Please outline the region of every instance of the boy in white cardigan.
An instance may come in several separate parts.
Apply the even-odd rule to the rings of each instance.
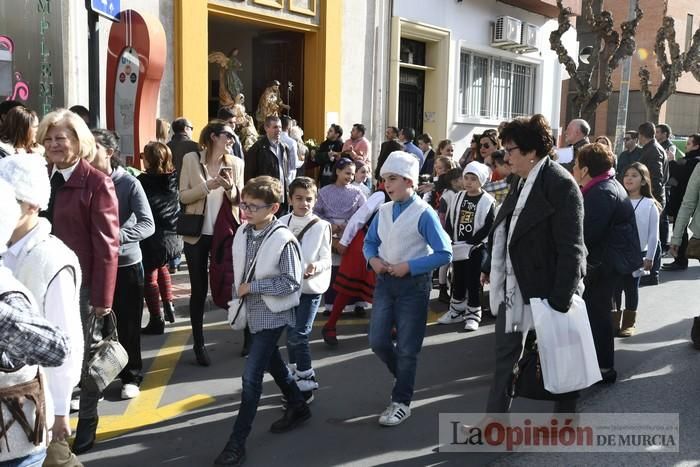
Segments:
[[[450,262],[452,254],[449,238],[442,227],[435,211],[414,192],[419,176],[419,166],[417,158],[403,151],[395,151],[389,155],[381,169],[380,175],[385,180],[385,190],[392,201],[381,206],[366,235],[363,251],[365,257],[377,275],[370,326],[370,345],[373,351],[387,366],[396,379],[392,392],[391,403],[379,417],[379,423],[384,426],[394,426],[401,423],[410,416],[410,404],[413,394],[418,354],[421,350],[427,318],[429,297],[432,286],[432,271]],[[396,346],[392,341],[392,327],[397,329]]]
[[[279,180],[264,175],[249,180],[243,189],[240,209],[245,212],[248,222],[237,230],[233,243],[234,273],[233,303],[245,308],[245,314],[251,334],[250,348],[242,377],[242,391],[240,408],[230,437],[223,450],[215,461],[215,465],[241,465],[245,459],[245,442],[251,430],[261,396],[264,371],[268,371],[280,388],[287,401],[284,416],[271,425],[270,432],[277,433],[289,431],[312,416],[294,379],[281,356],[277,344],[281,335],[287,327],[295,325],[294,309],[298,305],[302,278],[302,268],[298,242],[290,230],[275,218],[282,199],[282,186]]]
[[[287,346],[289,357],[290,370],[295,377],[297,385],[301,391],[307,404],[313,400],[313,393],[318,387],[312,363],[309,345],[309,337],[322,296],[330,285],[332,261],[331,256],[331,224],[312,214],[317,197],[317,187],[313,179],[306,177],[298,177],[289,185],[289,197],[292,213],[281,217],[279,221],[290,229],[300,243],[304,274],[299,305],[295,309],[296,324],[287,328]]]

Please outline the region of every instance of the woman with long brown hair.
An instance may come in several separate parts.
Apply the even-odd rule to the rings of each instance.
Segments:
[[[186,214],[203,216],[203,222],[198,232],[192,232],[188,235],[183,235],[185,256],[187,261],[191,292],[189,310],[194,342],[194,350],[197,362],[203,366],[210,366],[210,359],[204,343],[203,328],[203,314],[209,286],[209,259],[215,224],[225,197],[230,203],[234,219],[240,223],[239,211],[240,193],[243,187],[243,161],[230,154],[235,139],[233,129],[221,120],[213,120],[202,130],[199,141],[202,151],[188,153],[184,157],[179,181],[180,199]]]
[[[143,156],[145,171],[139,175],[138,179],[145,191],[155,221],[155,234],[141,242],[145,275],[145,287],[144,292],[146,304],[150,314],[149,324],[141,330],[142,334],[163,334],[165,320],[171,323],[175,321],[171,279],[167,263],[182,252],[182,241],[176,231],[177,220],[180,210],[177,177],[172,161],[172,155],[168,146],[162,142],[152,141],[145,146]],[[161,298],[163,306],[162,312],[160,304]]]
[[[39,121],[37,113],[23,106],[18,106],[13,108],[6,114],[0,127],[0,159],[8,155],[20,153],[44,153],[44,148],[36,143],[36,137]]]

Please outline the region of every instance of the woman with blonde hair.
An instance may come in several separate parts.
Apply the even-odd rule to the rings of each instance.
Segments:
[[[137,177],[145,192],[155,221],[155,234],[141,242],[145,275],[145,301],[150,314],[149,324],[141,330],[142,334],[163,334],[165,321],[172,323],[175,321],[171,278],[168,268],[168,261],[180,255],[182,248],[182,239],[177,235],[176,228],[177,220],[180,210],[177,177],[172,161],[172,154],[168,146],[160,142],[152,141],[145,146],[143,156],[145,171]],[[160,299],[163,307],[161,312]]]
[[[156,118],[156,138],[158,142],[165,143],[170,139],[168,138],[171,126],[169,122],[162,118]]]
[[[47,210],[42,213],[52,224],[52,233],[61,240],[77,255],[82,272],[82,283],[80,291],[80,306],[81,318],[86,335],[85,344],[89,351],[84,357],[87,361],[102,339],[103,317],[110,314],[114,296],[118,264],[119,236],[118,203],[113,182],[109,177],[90,165],[96,153],[95,139],[84,121],[78,115],[65,109],[59,109],[46,115],[39,124],[37,139],[41,141],[46,151],[51,182],[51,193]],[[78,425],[72,451],[79,454],[93,448],[98,420],[97,405],[100,396],[99,392],[88,390],[89,384],[82,384]],[[93,316],[95,320],[94,328],[88,327]]]

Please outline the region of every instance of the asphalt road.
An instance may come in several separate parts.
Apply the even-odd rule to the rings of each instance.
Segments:
[[[419,362],[412,416],[399,427],[381,428],[375,419],[388,403],[393,378],[368,348],[366,322],[345,317],[339,330],[341,343],[337,349],[328,349],[320,338],[320,326],[314,329],[311,348],[320,387],[311,406],[313,418],[297,430],[276,436],[268,431],[270,424],[281,416],[280,394],[274,382],[266,375],[261,403],[247,447],[247,465],[323,466],[342,465],[422,466],[429,465],[700,465],[698,391],[700,375],[695,366],[700,354],[687,343],[693,316],[700,314],[700,266],[695,261],[687,271],[663,274],[663,285],[642,288],[638,335],[616,342],[616,367],[619,373],[618,384],[586,390],[581,401],[581,410],[589,412],[679,412],[681,423],[680,454],[513,454],[437,453],[439,412],[480,412],[484,410],[494,363],[494,319],[487,319],[476,333],[459,332],[460,326],[429,325]],[[80,457],[86,466],[209,466],[229,436],[240,399],[241,374],[245,360],[239,356],[243,335],[224,327],[225,311],[216,309],[205,314],[207,342],[213,364],[206,369],[195,365],[190,341],[184,347],[173,344],[180,335],[185,343],[189,331],[184,298],[179,299],[178,320],[164,336],[143,336],[144,368],[149,368],[160,357],[149,378],[167,380],[167,387],[143,391],[140,404],[119,400],[119,382],[112,383],[99,407],[102,418],[134,425],[133,429],[114,437],[119,431],[100,429],[103,438],[90,452]],[[549,412],[552,404],[521,399],[514,402],[514,412]],[[445,307],[434,300],[431,305],[433,321]],[[162,406],[175,407],[159,421],[155,409]],[[171,376],[163,367],[168,357],[177,363]],[[203,405],[188,411],[190,398],[206,394],[198,399]],[[187,398],[182,407],[176,403]],[[316,321],[322,325],[322,315]]]

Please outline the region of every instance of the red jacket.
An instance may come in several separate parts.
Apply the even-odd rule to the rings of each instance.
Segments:
[[[70,177],[56,195],[53,218],[53,234],[63,241],[77,256],[82,270],[83,286],[90,287],[90,305],[110,308],[113,301],[118,264],[119,230],[118,203],[113,183],[110,178],[92,167],[85,159],[81,159]],[[50,174],[54,167],[49,167]]]

